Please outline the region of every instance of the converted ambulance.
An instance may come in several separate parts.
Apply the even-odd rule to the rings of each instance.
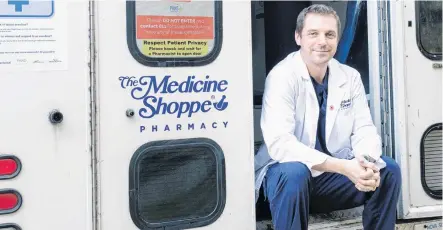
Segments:
[[[402,169],[402,188],[398,206],[397,229],[442,229],[442,1],[266,1],[126,0],[0,0],[0,183],[0,230],[135,230],[184,229],[235,230],[273,229],[268,203],[261,197],[255,203],[254,182],[254,156],[262,142],[260,118],[265,78],[270,69],[288,54],[299,49],[294,40],[297,14],[304,8],[316,2],[332,6],[339,14],[342,26],[336,60],[355,68],[361,73],[373,119],[383,140],[383,154],[393,157]],[[310,216],[310,229],[362,229],[362,207]]]

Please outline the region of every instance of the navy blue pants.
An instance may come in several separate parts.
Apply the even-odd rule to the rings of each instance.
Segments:
[[[400,168],[394,160],[382,155],[382,159],[386,162],[387,166],[380,171],[380,185],[374,192],[362,192],[356,189],[354,183],[345,176],[334,173],[324,173],[317,177],[313,178],[309,170],[304,164],[297,162],[283,163],[274,165],[269,168],[264,181],[264,189],[265,195],[269,201],[272,219],[275,230],[295,230],[308,229],[308,223],[309,213],[321,213],[357,207],[364,204],[363,219],[363,223],[364,229],[373,230],[394,230],[396,218],[396,207],[401,186],[401,177]]]

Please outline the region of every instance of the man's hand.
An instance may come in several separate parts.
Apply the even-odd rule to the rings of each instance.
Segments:
[[[376,184],[373,190],[375,190],[378,186],[379,188],[380,182],[380,168],[379,168],[374,164],[376,163],[369,162],[363,157],[361,155],[357,155],[356,158],[359,162],[361,166],[362,166],[367,170],[372,170],[374,173],[373,179],[376,181]]]
[[[372,163],[365,159],[366,158],[360,155],[356,155],[356,158],[363,167],[372,169],[374,171],[378,172],[381,170],[373,163]],[[373,158],[368,157],[371,159]],[[374,160],[373,160],[374,162],[376,161]]]
[[[358,190],[365,192],[373,191],[379,186],[380,180],[380,173],[378,168],[373,163],[367,162],[364,158],[360,156],[355,156],[357,157],[351,160],[347,160],[344,166],[343,174],[349,178],[355,185]]]

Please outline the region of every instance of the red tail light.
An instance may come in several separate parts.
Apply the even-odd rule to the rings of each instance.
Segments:
[[[20,194],[16,191],[11,189],[7,189],[3,190],[0,190],[0,214],[5,214],[12,213],[18,210],[20,207],[22,203],[22,199]]]
[[[20,160],[16,157],[11,155],[0,155],[0,179],[9,179],[14,177],[18,175],[21,169],[21,164]]]

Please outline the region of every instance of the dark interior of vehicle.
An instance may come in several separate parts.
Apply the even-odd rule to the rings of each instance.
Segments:
[[[260,1],[252,3],[260,5],[252,6],[253,26],[253,52],[254,74],[254,105],[260,108],[264,89],[264,79],[271,69],[280,61],[290,53],[299,49],[294,39],[294,35],[298,14],[306,7],[312,4],[324,3],[332,6],[337,12],[340,18],[342,28],[340,40],[335,57],[339,62],[343,63],[355,68],[360,72],[365,88],[367,94],[369,94],[369,78],[368,47],[367,16],[366,1],[332,1],[328,2],[294,1]],[[256,206],[256,211],[257,221],[271,219],[268,202],[264,199],[262,190]],[[262,141],[256,140],[256,144]],[[254,128],[260,130],[259,126]]]
[[[265,1],[259,4],[263,4],[263,12],[255,15],[255,20],[264,20],[264,44],[255,44],[255,47],[262,49],[264,48],[265,75],[280,61],[290,53],[298,50],[299,48],[295,41],[294,36],[298,14],[306,7],[312,4],[323,3],[317,1],[313,2],[309,1]],[[366,1],[344,1],[342,2],[333,3],[332,7],[336,9],[341,21],[342,28],[340,40],[335,57],[339,62],[343,63],[355,68],[360,72],[365,88],[367,95],[369,91],[368,49],[367,17],[366,6]],[[261,104],[261,98],[264,86],[264,80],[258,80],[254,86],[254,105]],[[262,78],[263,74],[256,71],[254,74],[254,81],[256,77]],[[253,27],[253,36],[259,36]],[[257,52],[253,55],[255,56],[260,53]]]

